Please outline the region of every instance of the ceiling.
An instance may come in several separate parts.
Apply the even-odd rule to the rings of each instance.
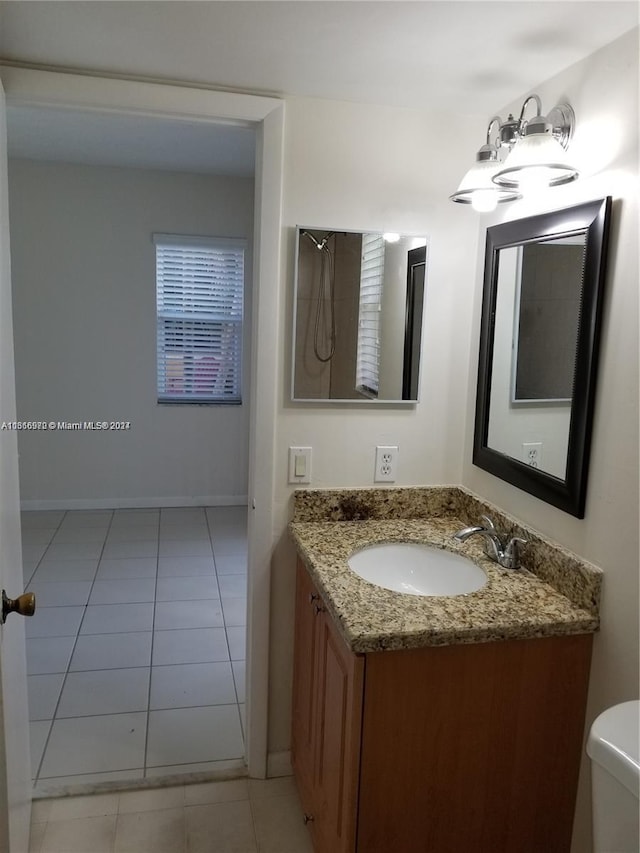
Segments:
[[[538,0],[532,3],[515,0],[300,0],[198,0],[129,2],[12,0],[0,3],[0,58],[9,61],[128,76],[176,80],[251,93],[323,98],[477,115],[485,119],[547,79],[638,25],[637,1]],[[63,117],[50,110],[48,116],[17,110],[9,117],[10,143],[26,156],[37,156],[37,139],[47,139],[47,152],[64,152],[73,143],[85,153],[96,149],[136,166],[142,153],[153,154],[158,168],[185,168],[174,155],[179,152],[200,170],[243,174],[253,159],[253,134],[248,130],[221,128],[219,141],[197,126],[183,126],[180,138],[170,138],[158,146],[157,126],[123,120],[120,126],[103,126],[98,116],[92,128],[86,113]]]

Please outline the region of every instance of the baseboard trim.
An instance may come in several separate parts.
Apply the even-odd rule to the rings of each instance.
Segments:
[[[216,506],[246,506],[248,502],[247,495],[207,495],[203,496],[173,497],[108,498],[100,499],[96,498],[78,499],[51,499],[21,500],[21,511],[48,510],[84,510],[117,509],[154,508]]]
[[[291,764],[291,755],[290,751],[269,753],[267,757],[267,778],[287,776],[291,776],[293,772]]]

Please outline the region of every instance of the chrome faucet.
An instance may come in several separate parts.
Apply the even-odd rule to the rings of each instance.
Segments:
[[[502,538],[498,533],[492,519],[487,516],[480,516],[483,524],[464,528],[458,531],[453,537],[456,541],[461,542],[476,534],[481,535],[485,540],[485,554],[504,568],[515,569],[520,568],[520,547],[526,544],[527,540],[517,537],[512,537],[505,546]]]

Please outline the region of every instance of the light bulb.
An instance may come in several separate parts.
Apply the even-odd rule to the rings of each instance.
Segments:
[[[492,189],[480,189],[473,192],[471,196],[471,204],[474,210],[478,212],[485,213],[490,212],[496,209],[498,202],[499,193]]]
[[[543,166],[537,167],[530,167],[521,171],[519,175],[519,188],[524,196],[530,196],[538,194],[549,187],[554,177],[554,171]]]

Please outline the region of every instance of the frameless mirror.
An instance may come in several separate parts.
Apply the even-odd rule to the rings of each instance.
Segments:
[[[580,518],[584,514],[600,320],[600,310],[611,199],[606,199],[487,228],[483,304],[473,460],[476,465]]]
[[[299,227],[296,232],[295,280],[292,375],[292,400],[304,402],[415,403],[418,396],[422,326],[426,279],[426,238],[404,235]]]

